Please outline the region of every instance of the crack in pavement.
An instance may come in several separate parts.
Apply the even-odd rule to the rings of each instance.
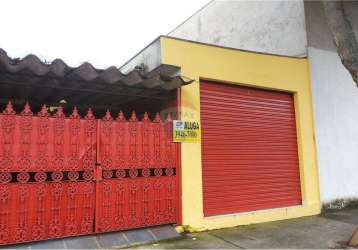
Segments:
[[[245,248],[228,240],[224,238],[213,233],[211,233],[209,232],[208,234],[217,238],[236,247],[237,248],[241,249],[245,249]]]

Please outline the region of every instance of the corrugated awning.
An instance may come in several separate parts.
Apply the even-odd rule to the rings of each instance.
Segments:
[[[101,99],[101,105],[111,104],[115,99],[116,105],[131,102],[139,98],[154,99],[166,99],[171,91],[192,82],[181,77],[179,67],[163,64],[147,73],[143,67],[134,69],[126,74],[121,73],[117,68],[113,66],[104,70],[96,68],[87,61],[78,67],[70,67],[59,58],[49,63],[42,62],[36,55],[29,55],[21,59],[14,58],[10,58],[4,50],[0,49],[0,99],[34,100],[40,102],[58,101],[62,99],[72,99],[77,104],[88,103],[96,104]]]

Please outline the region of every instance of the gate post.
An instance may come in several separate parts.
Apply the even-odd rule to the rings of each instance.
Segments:
[[[176,155],[176,170],[177,180],[178,204],[177,218],[178,218],[177,224],[182,226],[182,177],[181,170],[182,172],[181,165],[181,143],[175,143]],[[177,90],[177,115],[176,119],[181,121],[182,117],[181,113],[182,111],[181,104],[181,90],[179,87]]]
[[[101,120],[99,118],[96,123],[97,123],[96,130],[96,161],[94,174],[95,194],[95,213],[94,226],[94,230],[95,232],[99,232],[99,228],[100,210],[98,207],[100,202],[99,195],[100,197],[100,185],[98,185],[98,182],[102,180],[102,172],[100,154],[100,147],[101,131],[100,124]]]

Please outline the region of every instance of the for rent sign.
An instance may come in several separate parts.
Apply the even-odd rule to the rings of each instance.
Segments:
[[[173,123],[173,141],[176,142],[199,142],[200,140],[200,127],[199,122],[195,121],[174,120]]]

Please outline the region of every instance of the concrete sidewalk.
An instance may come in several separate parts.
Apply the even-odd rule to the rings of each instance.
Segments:
[[[164,225],[162,226],[158,226],[141,229],[136,229],[125,231],[83,236],[70,237],[66,238],[20,244],[0,247],[0,249],[25,249],[29,250],[36,249],[115,249],[128,247],[141,244],[151,243],[164,240],[181,238],[183,235],[178,234],[172,225]]]
[[[296,219],[223,229],[199,233],[188,234],[178,239],[162,241],[161,240],[181,237],[175,231],[172,226],[163,226],[112,233],[76,237],[23,244],[1,247],[4,249],[108,249],[129,248],[137,244],[144,244],[134,248],[170,249],[210,249],[263,248],[344,248],[354,230],[358,225],[358,209],[353,209],[330,213],[320,216],[315,216]]]
[[[289,220],[261,224],[216,230],[206,232],[189,234],[183,239],[161,242],[155,244],[138,246],[137,248],[174,249],[192,249],[196,248],[205,249],[211,248],[218,249],[228,249],[239,248],[243,249],[250,248],[258,249],[267,248],[312,248],[316,249],[329,248],[344,248],[349,240],[354,230],[358,225],[358,209],[353,209],[330,213],[320,216],[315,216]]]

